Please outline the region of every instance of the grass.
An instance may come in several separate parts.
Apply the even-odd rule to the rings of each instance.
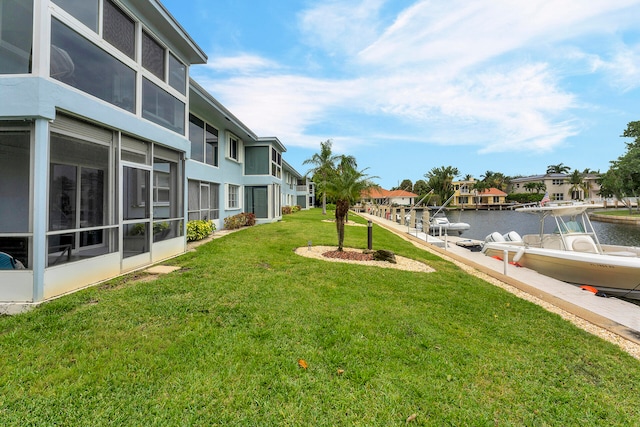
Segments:
[[[581,330],[557,316],[470,275],[374,224],[374,249],[386,249],[430,264],[436,273],[416,273],[316,260],[294,255],[293,249],[303,245],[336,245],[335,225],[323,222],[319,209],[286,216],[282,222],[249,228],[215,240],[167,263],[183,268],[149,282],[144,273],[132,274],[48,303],[24,315],[0,318],[0,423],[4,426],[55,425],[236,426],[401,426],[412,413],[418,415],[411,425],[534,426],[628,426],[640,419],[637,395],[640,373],[638,361],[611,344]],[[347,227],[346,247],[366,247],[367,227]],[[308,369],[298,367],[298,359],[306,360]]]
[[[593,212],[594,214],[603,215],[616,216],[620,216],[631,217],[640,216],[640,211],[634,208],[631,211],[627,208],[621,208],[621,209],[597,211]]]

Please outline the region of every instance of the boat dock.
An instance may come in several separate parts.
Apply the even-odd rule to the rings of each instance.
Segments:
[[[579,287],[540,274],[532,270],[514,265],[486,256],[478,250],[481,242],[456,236],[448,236],[434,237],[426,234],[420,230],[412,229],[389,220],[368,214],[359,214],[364,218],[438,255],[457,263],[461,263],[476,271],[522,292],[598,327],[604,329],[636,344],[640,344],[640,306],[614,297],[600,297],[591,292],[583,290]]]

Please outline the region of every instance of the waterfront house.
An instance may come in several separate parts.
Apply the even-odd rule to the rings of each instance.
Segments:
[[[475,188],[476,180],[472,178],[469,180],[455,181],[452,183],[454,190],[454,197],[451,205],[464,209],[467,208],[498,209],[507,204],[506,200],[507,194],[501,190],[493,187],[486,189],[479,190]]]
[[[543,193],[548,192],[550,199],[554,201],[593,199],[599,197],[600,185],[598,181],[601,175],[593,173],[583,174],[581,179],[582,185],[575,185],[571,184],[571,174],[555,173],[550,174],[525,176],[511,179],[507,189],[509,193]]]
[[[186,222],[190,219],[211,219],[222,229],[225,217],[242,212],[253,212],[260,223],[281,219],[284,145],[275,137],[260,138],[189,77],[189,67],[207,62],[205,54],[158,0],[10,0],[0,2],[0,120],[0,251],[15,260],[13,270],[0,270],[0,302],[37,303],[185,252],[186,248]]]
[[[367,191],[362,194],[361,203],[363,205],[367,204],[395,206],[410,206],[414,204],[418,195],[404,190],[387,190],[380,188],[374,188]]]

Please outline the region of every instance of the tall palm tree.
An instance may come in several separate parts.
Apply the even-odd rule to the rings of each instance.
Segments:
[[[444,203],[454,192],[452,183],[454,178],[459,175],[459,171],[457,168],[450,166],[445,166],[432,168],[427,174],[423,175],[428,179],[428,185],[440,199],[440,203]]]
[[[306,176],[311,176],[317,187],[317,191],[322,193],[322,214],[326,216],[326,189],[327,183],[335,167],[335,164],[340,156],[334,155],[332,153],[332,142],[330,139],[321,143],[321,148],[320,153],[316,153],[310,158],[304,161],[302,165],[310,164],[314,166],[307,172]]]
[[[571,185],[570,190],[572,199],[580,199],[580,190],[584,190],[585,186],[583,179],[583,175],[576,169],[571,175],[569,181]]]
[[[370,176],[365,173],[366,169],[359,172],[352,162],[343,157],[338,168],[336,168],[326,185],[326,190],[328,195],[335,199],[336,207],[335,215],[336,219],[336,226],[338,237],[338,251],[342,251],[344,242],[345,222],[350,208],[360,197],[363,192],[378,186],[371,181],[376,176]]]
[[[564,174],[568,173],[571,169],[570,167],[563,164],[564,163],[560,163],[556,165],[548,165],[546,173],[548,174],[555,173],[559,173]]]
[[[474,196],[476,208],[477,209],[479,201],[481,200],[481,196],[480,195],[486,190],[490,189],[492,187],[491,186],[488,182],[484,181],[476,181],[473,185],[473,189],[475,193],[475,198]]]

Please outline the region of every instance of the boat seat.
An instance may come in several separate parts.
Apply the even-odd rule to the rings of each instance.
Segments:
[[[589,237],[585,236],[577,236],[571,238],[570,243],[572,250],[577,252],[594,253],[598,253],[598,250],[596,246],[594,241]]]

